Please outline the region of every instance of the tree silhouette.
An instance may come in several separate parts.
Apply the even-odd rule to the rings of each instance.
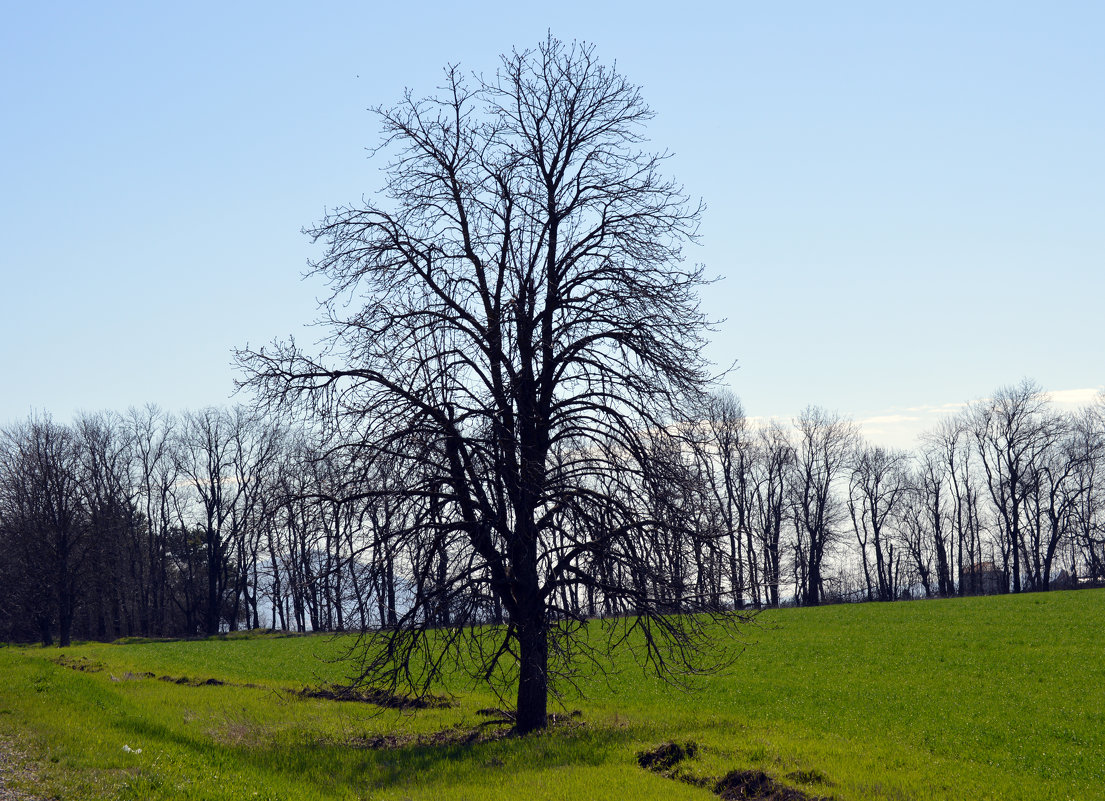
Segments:
[[[425,691],[450,664],[475,664],[481,677],[517,683],[517,729],[522,732],[545,726],[550,677],[569,677],[583,664],[602,664],[614,642],[640,646],[640,657],[667,677],[714,667],[725,659],[724,649],[710,649],[706,618],[676,612],[716,612],[724,627],[737,621],[669,569],[665,548],[652,547],[671,531],[649,507],[641,488],[682,476],[688,404],[700,405],[710,382],[701,351],[709,325],[697,306],[702,269],[684,265],[682,247],[695,238],[701,208],[661,172],[667,154],[644,151],[644,125],[654,116],[634,84],[596,60],[591,44],[566,44],[550,37],[536,48],[504,56],[494,77],[468,80],[452,66],[439,95],[376,109],[390,156],[384,190],[376,199],[336,209],[309,233],[327,248],[312,268],[332,289],[322,322],[330,331],[325,354],[314,358],[290,342],[238,354],[249,384],[272,406],[309,408],[325,426],[336,448],[354,448],[362,464],[385,463],[402,484],[379,488],[351,481],[347,497],[384,493],[415,508],[399,525],[374,532],[405,557],[410,595],[394,627],[362,640],[362,680]],[[577,610],[595,607],[621,616],[588,627]],[[684,549],[706,534],[688,521],[678,535]],[[505,613],[504,627],[472,626]]]

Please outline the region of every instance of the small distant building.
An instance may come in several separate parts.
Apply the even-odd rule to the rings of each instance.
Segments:
[[[987,595],[1001,593],[1007,589],[1007,584],[1004,573],[1001,568],[992,561],[982,561],[965,567],[961,567],[959,577],[961,591],[965,594],[976,594]]]
[[[1078,582],[1075,576],[1062,569],[1059,574],[1052,578],[1049,585],[1050,589],[1055,590],[1060,590],[1071,589],[1077,586]]]

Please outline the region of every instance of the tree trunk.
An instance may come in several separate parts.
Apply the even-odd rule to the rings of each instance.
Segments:
[[[74,603],[70,583],[69,568],[67,556],[63,553],[57,573],[58,625],[59,647],[69,647],[71,643],[71,631],[73,619]]]
[[[547,630],[543,621],[532,618],[520,625],[518,634],[520,655],[516,727],[518,733],[523,734],[546,727],[547,719],[547,692],[548,688],[547,665],[548,656]]]
[[[207,635],[214,635],[219,633],[220,611],[218,584],[218,573],[221,568],[221,560],[216,536],[209,524],[205,534],[206,540],[205,544],[207,561],[206,590],[206,607],[204,611],[204,628]]]
[[[38,615],[36,620],[40,633],[41,642],[43,647],[50,647],[53,643],[50,618],[46,615]]]

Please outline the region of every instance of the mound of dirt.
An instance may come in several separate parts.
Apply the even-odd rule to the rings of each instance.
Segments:
[[[167,676],[158,676],[158,680],[165,682],[183,686],[197,687],[206,686],[227,686],[228,683],[214,678],[203,679],[197,678],[190,678],[186,676],[177,677]],[[248,686],[246,685],[229,685],[232,686]]]
[[[699,775],[680,766],[684,761],[695,757],[699,749],[697,744],[693,741],[682,744],[670,741],[637,754],[637,759],[639,766],[668,778],[710,789],[724,801],[833,801],[820,796],[811,796],[799,790],[780,784],[762,771],[748,770],[734,770],[717,780]],[[833,784],[822,774],[813,770],[792,773],[787,777],[809,784]]]
[[[669,771],[685,759],[694,757],[697,752],[697,744],[692,741],[683,745],[673,742],[666,742],[650,750],[639,752],[637,756],[638,765],[651,771],[661,773]]]
[[[81,672],[95,673],[102,672],[106,666],[101,662],[93,660],[85,656],[74,658],[63,654],[51,659],[55,664],[73,670]]]
[[[727,801],[828,801],[828,799],[810,796],[799,790],[779,784],[762,771],[746,770],[734,770],[719,780],[713,789],[716,794]]]
[[[177,677],[164,675],[158,676],[151,672],[134,673],[130,671],[125,671],[121,678],[111,673],[107,674],[112,682],[134,681],[155,678],[161,681],[189,687],[212,686],[230,686],[252,688],[258,688],[255,684],[234,684],[213,678],[190,678],[186,676]],[[95,661],[85,657],[72,658],[62,655],[52,660],[55,664],[76,671],[90,673],[101,673],[107,668],[102,662]]]
[[[109,674],[110,680],[114,682],[134,681],[153,678],[156,678],[155,674],[151,672],[134,673],[130,671],[127,671],[123,673],[122,677],[119,677],[114,674]]]

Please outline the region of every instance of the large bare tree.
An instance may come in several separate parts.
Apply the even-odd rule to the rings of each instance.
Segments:
[[[528,731],[546,725],[550,675],[568,674],[581,655],[602,656],[571,599],[600,594],[603,607],[628,614],[607,624],[617,642],[640,643],[642,657],[666,676],[702,668],[711,651],[698,641],[704,618],[669,613],[717,608],[687,591],[687,576],[673,577],[654,539],[664,528],[639,491],[670,469],[663,454],[680,458],[686,402],[700,403],[710,381],[700,352],[708,325],[697,305],[702,269],[685,265],[681,248],[695,238],[700,209],[663,171],[666,155],[643,149],[645,124],[654,116],[635,85],[595,59],[592,45],[563,43],[550,37],[535,49],[504,56],[494,77],[469,79],[450,67],[439,95],[377,109],[389,161],[384,191],[374,199],[333,211],[310,234],[327,247],[312,269],[332,288],[323,322],[331,331],[325,354],[314,358],[290,342],[240,354],[247,380],[275,405],[309,404],[329,426],[334,441],[363,451],[361,458],[402,462],[405,500],[423,507],[412,523],[374,536],[404,545],[413,597],[388,633],[365,638],[364,680],[423,689],[438,678],[462,639],[491,631],[500,643],[466,641],[483,676],[505,673],[517,681],[517,730]],[[506,611],[504,628],[463,628],[496,607]]]

